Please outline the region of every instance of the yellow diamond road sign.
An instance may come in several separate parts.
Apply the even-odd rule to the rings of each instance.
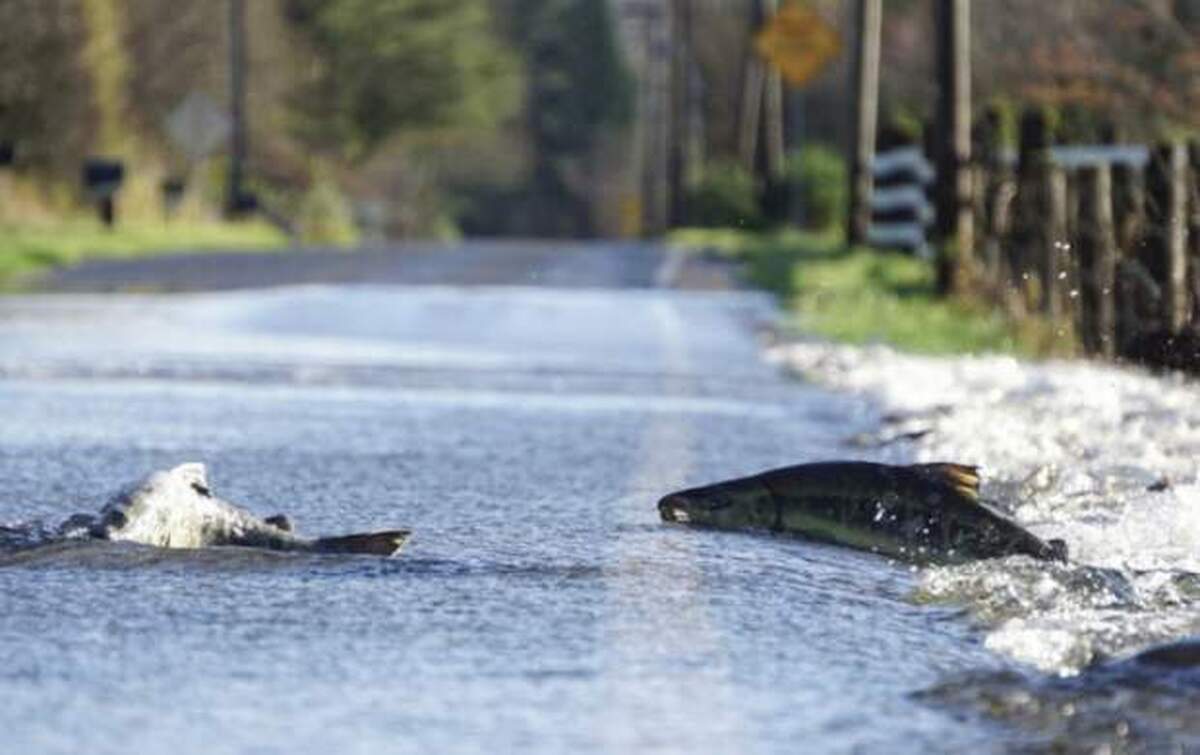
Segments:
[[[841,40],[838,32],[813,10],[799,3],[794,2],[783,6],[764,26],[755,37],[755,48],[760,55],[777,68],[788,83],[798,86],[808,83],[841,51]]]

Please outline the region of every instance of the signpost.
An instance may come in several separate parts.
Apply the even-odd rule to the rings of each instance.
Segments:
[[[224,144],[229,138],[231,131],[230,117],[212,99],[202,92],[193,91],[170,113],[166,120],[166,129],[173,142],[187,157],[190,162],[197,162],[207,157]]]
[[[172,110],[165,121],[166,131],[177,148],[187,157],[189,174],[196,163],[206,158],[225,145],[229,139],[232,129],[230,118],[209,96],[199,91],[193,91]],[[169,218],[182,201],[187,179],[182,176],[174,175],[166,178],[161,185],[165,215]]]
[[[802,86],[812,80],[840,53],[842,44],[839,33],[816,12],[802,3],[792,2],[785,5],[769,19],[756,36],[754,46],[759,55],[776,68],[787,82],[794,86]]]

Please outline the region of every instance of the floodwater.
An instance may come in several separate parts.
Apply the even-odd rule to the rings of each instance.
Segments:
[[[21,297],[0,303],[0,523],[48,524],[101,506],[110,492],[151,471],[191,460],[206,462],[214,493],[264,515],[285,511],[301,532],[319,535],[408,526],[415,535],[398,559],[292,555],[231,548],[170,552],[104,543],[68,543],[0,556],[0,729],[8,752],[785,752],[958,752],[1033,748],[1074,741],[987,700],[1057,700],[1059,675],[992,643],[964,586],[872,556],[792,538],[693,530],[659,523],[655,503],[664,491],[774,466],[833,457],[890,458],[918,452],[893,443],[876,449],[847,441],[877,432],[884,405],[871,394],[841,393],[790,379],[763,359],[758,330],[773,314],[766,299],[752,294],[641,290],[347,286],[307,287],[175,296]],[[1154,742],[1194,744],[1167,727]]]

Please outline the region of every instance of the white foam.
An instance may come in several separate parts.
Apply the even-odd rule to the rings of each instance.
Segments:
[[[902,354],[884,346],[857,347],[801,342],[774,347],[770,358],[799,374],[835,388],[863,393],[875,398],[884,414],[902,414],[905,430],[929,430],[917,441],[889,446],[880,452],[889,461],[955,461],[980,465],[985,475],[984,496],[998,500],[1037,535],[1066,539],[1075,565],[1119,571],[1131,585],[1133,596],[1118,610],[1075,605],[1066,614],[1016,583],[1038,577],[1003,561],[991,564],[993,588],[1008,579],[1019,594],[1015,610],[998,619],[991,604],[999,599],[994,591],[973,592],[966,583],[979,577],[970,567],[935,568],[922,572],[922,590],[935,599],[966,598],[989,628],[988,646],[1042,668],[1070,672],[1096,656],[1200,628],[1194,601],[1180,614],[1177,594],[1168,612],[1156,583],[1162,573],[1200,573],[1200,386],[1178,377],[1155,376],[1138,370],[1085,362],[1030,363],[1003,356],[933,357]]]

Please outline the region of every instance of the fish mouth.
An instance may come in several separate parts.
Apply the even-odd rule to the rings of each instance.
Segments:
[[[658,507],[662,520],[666,522],[685,523],[691,522],[692,518],[689,512],[691,507],[690,503],[686,498],[676,495],[669,495],[659,500]]]
[[[660,515],[664,521],[680,523],[710,523],[714,514],[732,508],[736,502],[732,500],[711,500],[701,496],[696,497],[675,493],[662,498],[658,505]]]

